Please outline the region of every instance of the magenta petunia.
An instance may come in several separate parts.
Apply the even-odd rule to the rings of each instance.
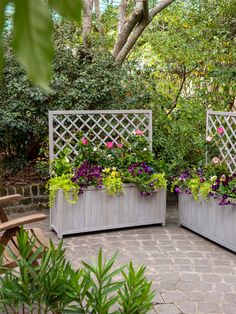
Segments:
[[[88,143],[88,141],[84,136],[81,141],[83,145],[87,145]]]
[[[117,143],[117,147],[120,148],[124,147],[123,146],[123,144],[119,143]]]
[[[114,142],[106,142],[105,144],[108,149],[112,149],[114,146]]]
[[[224,133],[224,128],[223,127],[219,127],[217,130],[217,132],[219,135],[223,135]]]
[[[138,130],[135,131],[135,134],[138,135],[143,135],[144,133],[144,131],[142,131],[138,129]]]

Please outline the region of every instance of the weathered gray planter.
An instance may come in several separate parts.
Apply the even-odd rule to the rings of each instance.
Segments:
[[[236,252],[236,206],[222,206],[218,205],[220,199],[215,199],[211,198],[208,200],[201,200],[195,201],[191,195],[186,194],[182,193],[184,194],[179,194],[179,225],[184,226],[209,239],[235,252]]]
[[[166,189],[160,189],[160,192],[152,196],[144,197],[140,196],[135,186],[128,184],[124,187],[124,192],[118,196],[109,196],[105,190],[99,190],[93,187],[89,187],[79,199],[77,203],[75,204],[68,203],[64,195],[63,190],[58,190],[54,207],[50,210],[50,227],[56,231],[58,237],[61,238],[65,235],[70,234],[127,227],[154,224],[160,224],[165,225],[166,209]]]

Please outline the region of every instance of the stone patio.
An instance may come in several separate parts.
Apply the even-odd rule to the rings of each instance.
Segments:
[[[146,272],[148,277],[153,281],[153,286],[157,292],[155,300],[155,305],[154,309],[151,313],[175,314],[180,313],[215,313],[236,314],[236,255],[228,250],[221,247],[186,229],[177,227],[176,213],[176,209],[169,206],[167,223],[166,227],[156,226],[113,231],[74,236],[69,236],[64,238],[64,246],[66,249],[67,255],[75,267],[79,267],[81,260],[94,261],[101,246],[107,258],[112,255],[117,251],[119,252],[116,265],[128,263],[131,258],[136,265],[146,264],[147,268]],[[55,243],[59,243],[55,233],[50,231],[48,221],[43,221],[36,224],[44,230],[45,236],[50,237]]]

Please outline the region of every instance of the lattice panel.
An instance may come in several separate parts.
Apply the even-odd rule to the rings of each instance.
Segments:
[[[207,111],[207,135],[213,134],[217,137],[216,143],[220,152],[223,161],[225,161],[227,165],[230,172],[232,173],[236,171],[236,112],[221,112]],[[216,131],[220,128],[223,128],[222,134],[220,134]]]
[[[72,152],[70,156],[68,156],[72,161],[77,154],[78,140],[83,136],[93,143],[98,147],[104,146],[106,142],[110,142],[119,143],[123,140],[128,141],[133,132],[138,129],[142,130],[149,141],[151,149],[152,137],[152,112],[149,110],[128,110],[122,111],[116,110],[112,111],[109,110],[105,111],[49,111],[49,134],[50,156],[50,161],[57,157],[66,147],[70,148]]]

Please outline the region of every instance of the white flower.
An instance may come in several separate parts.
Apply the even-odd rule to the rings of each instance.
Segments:
[[[133,130],[132,133],[134,135],[136,135],[136,130]]]
[[[93,151],[96,152],[97,151],[97,147],[93,147]]]
[[[68,157],[65,157],[65,162],[67,163],[71,162],[70,161]]]
[[[217,157],[215,157],[212,159],[212,163],[215,164],[219,164],[221,162],[219,158]]]
[[[113,155],[109,154],[108,153],[107,158],[111,158],[112,156]]]
[[[72,53],[74,57],[77,55],[77,49],[76,48],[72,48]]]
[[[215,175],[211,177],[210,180],[212,182],[214,182],[217,178],[217,176]]]
[[[206,140],[207,142],[211,142],[213,138],[212,136],[208,135],[206,138]]]
[[[143,151],[147,151],[149,149],[145,148],[144,147]]]

